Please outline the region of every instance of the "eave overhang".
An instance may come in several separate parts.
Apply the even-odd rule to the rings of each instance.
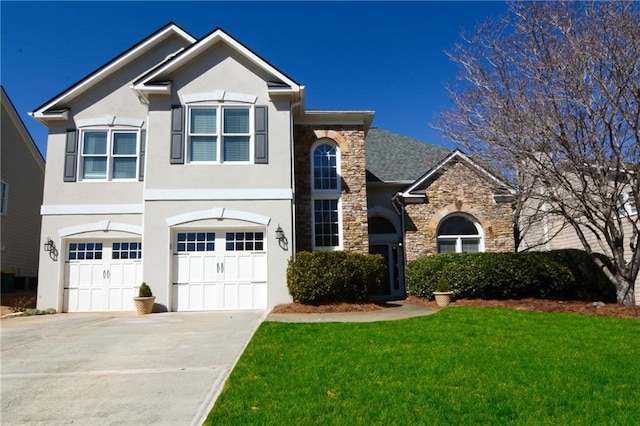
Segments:
[[[365,132],[369,130],[375,114],[375,111],[344,111],[312,110],[305,111],[297,117],[296,116],[295,124],[300,125],[334,125],[357,126],[362,126],[365,128]]]

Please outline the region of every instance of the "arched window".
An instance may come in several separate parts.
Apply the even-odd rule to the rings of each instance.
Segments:
[[[375,216],[368,219],[368,226],[369,234],[396,234],[396,229],[394,225],[390,221],[383,217]]]
[[[340,196],[341,192],[340,173],[340,160],[338,146],[332,141],[324,140],[312,146],[312,163],[311,190],[313,211],[312,215],[313,227],[313,249],[338,249],[342,247],[341,216],[341,209]]]
[[[438,253],[455,252],[479,252],[484,251],[482,240],[482,228],[469,217],[461,215],[451,215],[442,220],[438,228],[437,235],[437,247]]]

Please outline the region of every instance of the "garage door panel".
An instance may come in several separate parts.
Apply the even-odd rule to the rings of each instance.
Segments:
[[[253,276],[253,259],[249,254],[244,256],[239,256],[237,260],[238,264],[238,273],[236,279],[239,281],[251,281]]]
[[[250,283],[238,283],[238,299],[239,303],[238,308],[243,309],[249,309],[254,306],[254,302],[253,285]]]
[[[265,254],[255,255],[252,259],[253,261],[253,276],[252,280],[262,282],[262,281],[267,282],[267,259]]]
[[[204,284],[203,305],[203,310],[216,310],[221,309],[220,303],[220,285],[208,283],[209,284]]]
[[[200,282],[204,281],[204,262],[202,256],[193,256],[189,258],[189,267],[188,272],[189,270],[188,278],[187,282],[191,282],[193,281]]]
[[[203,257],[203,269],[204,267],[203,276],[203,281],[207,282],[211,282],[215,281],[218,271],[218,261],[217,256],[208,255]]]

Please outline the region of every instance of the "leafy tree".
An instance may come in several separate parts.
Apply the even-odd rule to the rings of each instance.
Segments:
[[[473,34],[462,35],[462,39],[448,55],[460,67],[459,81],[448,88],[453,106],[441,113],[436,126],[448,137],[463,144],[471,153],[505,173],[520,193],[514,203],[517,227],[516,238],[520,250],[533,247],[534,236],[540,235],[541,221],[551,217],[563,221],[558,229],[570,228],[617,288],[619,303],[634,304],[634,285],[640,266],[638,215],[622,211],[622,198],[639,200],[640,112],[640,2],[520,2],[510,4],[508,14],[479,25]],[[592,255],[598,252],[606,254],[609,261]],[[548,235],[538,241],[544,243],[554,235]]]

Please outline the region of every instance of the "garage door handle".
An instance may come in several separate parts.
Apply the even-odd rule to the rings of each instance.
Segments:
[[[221,272],[224,273],[224,263],[221,263]]]
[[[106,270],[103,270],[103,279],[106,279]]]
[[[217,273],[220,273],[220,263],[217,263]]]

